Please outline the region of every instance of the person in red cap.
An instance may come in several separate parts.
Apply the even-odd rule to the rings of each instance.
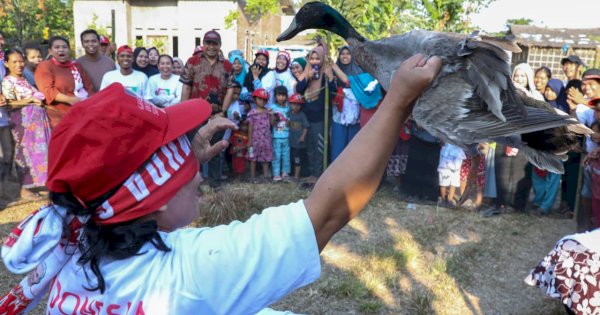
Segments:
[[[121,313],[136,314],[254,314],[297,289],[319,278],[321,264],[319,254],[335,233],[361,212],[378,187],[388,159],[404,122],[410,114],[415,100],[434,78],[441,67],[441,58],[416,55],[402,63],[392,80],[390,90],[369,124],[364,127],[341,155],[324,173],[307,199],[265,210],[242,223],[237,221],[217,227],[178,229],[191,223],[198,214],[198,185],[202,179],[198,171],[198,165],[226,148],[225,140],[210,146],[210,140],[216,130],[235,127],[233,123],[222,117],[213,118],[188,140],[185,134],[209,118],[211,109],[207,101],[196,99],[161,109],[131,95],[119,84],[111,85],[93,97],[74,106],[52,134],[49,152],[48,186],[52,203],[31,213],[5,240],[1,256],[9,272],[30,273],[0,301],[3,314],[22,314],[32,309],[48,293],[48,302],[45,314]]]
[[[94,29],[88,29],[81,33],[80,37],[85,54],[76,60],[81,65],[88,75],[96,92],[100,90],[100,88],[103,76],[108,72],[116,69],[114,61],[100,51],[100,36]]]
[[[290,147],[290,152],[291,160],[294,166],[294,178],[297,182],[300,180],[301,169],[302,165],[306,165],[306,138],[310,125],[303,111],[301,110],[304,103],[302,95],[298,94],[292,94],[289,99],[291,110],[289,117],[289,137],[288,139]]]
[[[250,176],[254,182],[256,179],[256,162],[262,164],[263,179],[269,178],[269,164],[273,159],[273,153],[271,127],[271,116],[273,112],[267,109],[269,98],[269,94],[264,88],[259,88],[252,93],[253,100],[257,107],[250,110],[247,115],[247,119],[249,127],[248,132],[248,147],[247,156],[250,163]]]
[[[255,54],[255,58],[253,63],[250,67],[249,71],[246,75],[243,86],[247,91],[248,93],[252,93],[256,89],[262,87],[261,80],[271,71],[268,67],[269,63],[269,52],[264,49],[259,49]]]
[[[111,45],[110,39],[106,36],[101,35],[99,39],[100,47],[100,53],[110,58],[111,58],[112,53],[116,51],[114,43],[112,44]]]
[[[213,115],[218,115],[223,116],[227,112],[227,108],[223,108],[223,101],[230,84],[232,69],[231,63],[220,54],[221,42],[221,36],[217,31],[212,30],[205,33],[203,40],[203,51],[189,58],[180,79],[183,85],[181,101],[197,98],[205,99],[211,104],[213,111]],[[209,182],[217,186],[223,178],[224,180],[223,167],[224,154],[220,154],[209,162],[208,166]],[[221,132],[217,137],[224,135]]]
[[[133,50],[127,44],[122,46],[117,49],[117,60],[119,64],[119,69],[108,72],[103,76],[100,88],[101,90],[116,82],[122,84],[125,88],[139,96],[142,97],[146,95],[146,88],[148,79],[146,75],[143,73],[133,69]]]

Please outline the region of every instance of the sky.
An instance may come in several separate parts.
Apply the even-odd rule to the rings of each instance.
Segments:
[[[553,28],[600,28],[600,0],[495,0],[488,7],[483,9],[477,14],[472,16],[471,21],[473,25],[479,26],[480,29],[489,32],[496,32],[506,30],[505,25],[507,19],[527,18],[533,20],[533,25],[537,26]],[[577,10],[573,8],[568,8],[567,3],[576,4]]]

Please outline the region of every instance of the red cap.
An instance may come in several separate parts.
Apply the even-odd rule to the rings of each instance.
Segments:
[[[263,48],[259,49],[255,54],[255,57],[261,54],[265,56],[268,60],[269,58],[269,52],[265,49],[261,49]]]
[[[256,97],[267,100],[269,99],[269,92],[263,88],[258,88],[260,89],[256,89],[251,95],[252,97]]]
[[[291,95],[289,99],[289,103],[296,104],[304,104],[304,102],[303,98],[301,94],[296,93],[292,95]]]
[[[110,42],[109,38],[102,35],[101,35],[99,39],[99,43],[102,45],[109,45],[110,43]]]
[[[599,102],[600,104],[600,97],[596,97],[591,99],[590,99],[588,103],[588,105],[594,107],[598,105]]]
[[[206,32],[203,39],[203,44],[206,44],[206,42],[215,42],[219,44],[220,46],[221,42],[221,38],[220,34],[216,31],[215,30],[211,30],[211,31]]]
[[[117,54],[119,54],[123,52],[128,52],[133,53],[133,51],[131,47],[127,45],[122,45],[124,46],[120,46],[117,50]]]
[[[203,99],[188,100],[167,108],[161,109],[127,92],[121,84],[114,83],[87,99],[75,104],[53,131],[49,146],[48,159],[48,179],[46,185],[50,191],[61,193],[70,192],[84,202],[91,201],[121,184],[143,164],[156,150],[196,127],[209,118],[212,107]]]

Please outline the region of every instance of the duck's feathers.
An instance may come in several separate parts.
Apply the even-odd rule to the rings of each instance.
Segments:
[[[538,168],[542,169],[558,174],[564,174],[564,169],[563,162],[567,160],[568,157],[565,155],[556,155],[533,149],[527,146],[522,146],[524,147],[520,148],[518,154],[523,154],[526,158],[531,163]]]

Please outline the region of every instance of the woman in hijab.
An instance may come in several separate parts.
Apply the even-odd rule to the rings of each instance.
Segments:
[[[334,71],[336,67],[348,77],[348,81],[342,81],[339,77],[337,81],[338,87],[336,98],[334,102],[332,119],[331,148],[331,161],[335,160],[360,129],[359,119],[360,105],[350,85],[350,77],[359,75],[364,72],[355,62],[352,57],[350,47],[344,46],[339,49],[338,58],[335,64]]]
[[[535,196],[533,203],[539,210],[541,215],[548,215],[551,209],[557,196],[561,179],[561,175],[543,170],[533,166],[533,171],[531,175]],[[548,82],[544,92],[545,101],[555,108],[568,112],[569,108],[567,103],[565,89],[561,80],[555,79],[550,79]]]
[[[523,154],[518,152],[518,149],[507,146],[501,144],[497,144],[495,155],[495,170],[497,194],[497,204],[500,210],[510,206],[518,210],[524,210],[532,185],[531,174],[533,169],[530,163],[526,159]],[[534,76],[532,68],[527,63],[522,63],[515,66],[512,74],[512,78],[514,85],[528,96],[538,100],[544,101],[543,95],[535,89]]]
[[[269,52],[263,49],[259,49],[256,53],[254,62],[249,71],[244,78],[243,87],[246,88],[249,93],[252,93],[256,89],[260,87],[260,80],[271,71],[268,67],[269,61]]]
[[[150,66],[149,61],[148,54],[147,50],[143,47],[136,47],[133,53],[133,58],[134,62],[132,68],[137,71],[144,73],[148,77],[152,76],[159,73],[158,67],[154,66],[155,67]]]
[[[289,54],[285,51],[281,51],[277,54],[276,61],[276,66],[274,70],[270,72],[262,78],[261,83],[262,87],[266,89],[270,94],[270,99],[269,101],[271,104],[275,103],[275,95],[274,91],[277,86],[283,86],[287,88],[288,97],[294,94],[296,82],[297,82],[289,67],[290,66],[291,58]]]
[[[304,95],[305,101],[303,110],[310,124],[306,138],[307,144],[307,150],[310,172],[310,178],[306,181],[310,182],[315,180],[323,173],[324,147],[324,136],[325,96],[331,99],[335,96],[337,87],[331,64],[326,62],[327,56],[326,45],[320,44],[312,50],[308,57],[308,62],[303,75],[303,79],[299,81],[296,86],[297,93]],[[326,83],[328,85],[329,95],[325,95],[325,88]]]
[[[306,66],[306,59],[301,57],[295,59],[291,62],[290,69],[296,80],[296,81],[300,81],[302,79],[302,75]]]
[[[537,91],[534,81],[534,74],[532,68],[526,63],[522,63],[515,66],[513,71],[512,78],[513,82],[517,88],[522,90],[528,96],[538,100],[544,100],[543,95]]]
[[[180,76],[183,72],[183,71],[185,64],[181,58],[175,57],[173,59],[173,66],[172,73]]]
[[[567,102],[567,95],[565,87],[563,85],[561,80],[555,79],[550,79],[547,84],[544,90],[544,97],[546,101],[553,107],[561,110],[566,113],[569,113],[569,106]]]
[[[233,73],[232,73],[236,81],[242,85],[246,76],[248,72],[247,64],[242,55],[241,51],[237,50],[229,52],[229,61],[232,65],[232,69]]]

